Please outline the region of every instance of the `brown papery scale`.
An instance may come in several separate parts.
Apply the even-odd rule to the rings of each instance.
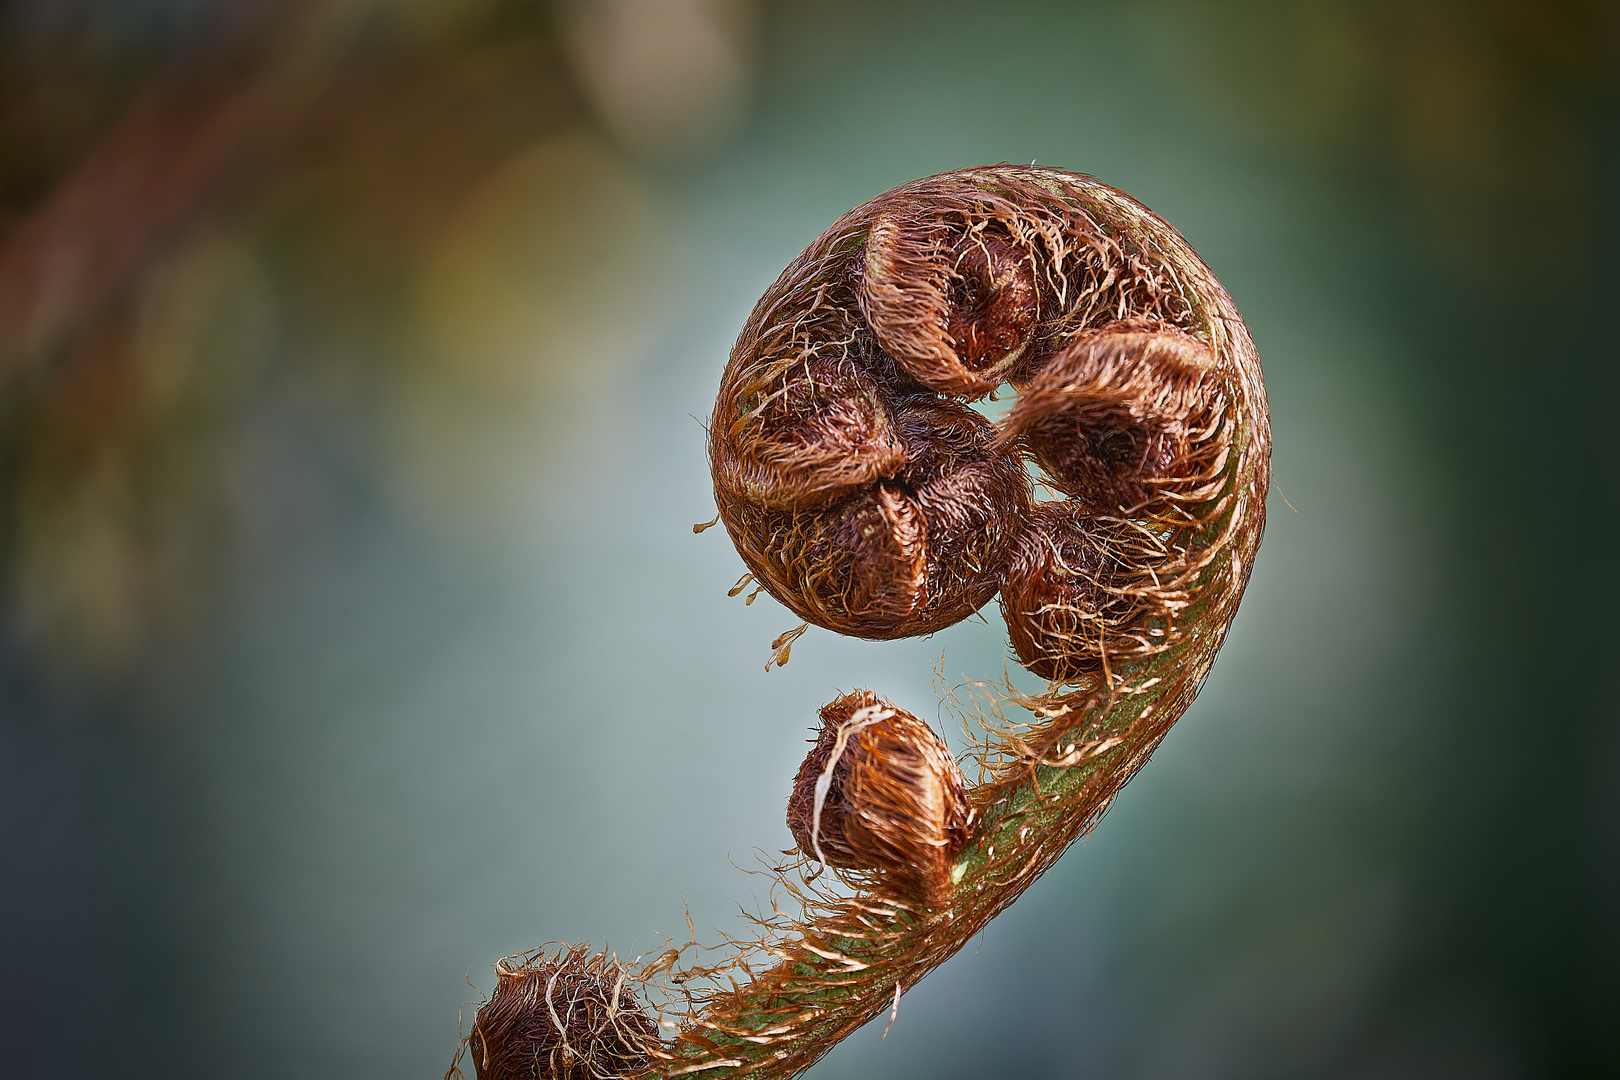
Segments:
[[[872,887],[888,890],[901,898],[930,903],[948,890],[950,867],[971,818],[962,772],[942,739],[924,721],[865,690],[843,696],[821,709],[822,730],[796,776],[787,811],[788,826],[802,854],[839,869],[873,870]]]
[[[1263,533],[1270,450],[1269,421],[1257,354],[1237,309],[1207,267],[1172,227],[1119,190],[1060,169],[998,165],[956,171],[900,186],[847,213],[793,261],[755,306],[726,364],[708,435],[718,513],[752,577],[802,619],[841,633],[876,639],[931,633],[972,614],[999,592],[1013,653],[1049,686],[1033,697],[1004,686],[956,709],[981,724],[980,783],[968,787],[948,750],[925,722],[867,690],[841,696],[823,710],[820,735],[796,778],[787,815],[801,859],[774,872],[771,907],[755,916],[758,934],[707,966],[676,945],[636,970],[639,1000],[660,1002],[669,1038],[625,1044],[648,1055],[639,1076],[795,1077],[863,1023],[898,1010],[901,994],[968,942],[1092,826],[1193,700],[1237,611]],[[1019,397],[998,427],[970,404],[1010,385]],[[1035,503],[1025,469],[1038,470],[1056,500]]]

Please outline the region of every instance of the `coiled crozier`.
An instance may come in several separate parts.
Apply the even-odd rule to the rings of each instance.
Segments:
[[[712,418],[709,446],[720,517],[754,578],[803,619],[842,633],[877,639],[929,633],[969,615],[998,594],[1014,654],[1053,685],[1035,697],[1012,694],[1032,719],[1014,723],[996,706],[978,754],[982,779],[971,787],[929,725],[866,690],[841,696],[822,711],[823,727],[795,782],[787,819],[800,849],[852,887],[848,893],[780,880],[804,905],[797,919],[776,906],[756,920],[761,936],[716,966],[687,960],[675,945],[633,977],[581,948],[501,966],[496,996],[479,1011],[469,1046],[481,1077],[722,1076],[768,1080],[799,1075],[840,1040],[885,1011],[893,1018],[905,991],[961,948],[1093,826],[1196,696],[1235,615],[1261,540],[1269,475],[1269,425],[1257,354],[1231,299],[1175,229],[1118,190],[1063,170],[1001,165],[957,171],[901,186],[847,213],[791,264],[758,302],[731,354]],[[663,1040],[633,995],[663,971],[662,999],[685,1006]],[[974,406],[1010,386],[1018,398],[995,424]]]
[[[1253,345],[1198,293],[1214,279],[1186,282],[1188,251],[1170,227],[1121,192],[1064,170],[1001,165],[964,170],[897,187],[845,215],[793,262],[759,301],[731,353],[713,415],[709,444],[719,515],[751,573],[775,598],[807,621],[841,633],[880,639],[930,633],[964,619],[999,592],[1013,650],[1024,665],[1055,683],[1101,686],[1117,662],[1149,655],[1174,641],[1211,547],[1200,533],[1217,516],[1235,428],[1230,408]],[[971,406],[1010,382],[1019,398],[997,427]],[[1059,501],[1036,503],[1028,476],[1034,471]]]

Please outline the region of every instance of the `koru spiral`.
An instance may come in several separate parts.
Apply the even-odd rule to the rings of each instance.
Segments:
[[[948,173],[895,188],[846,214],[794,261],[758,302],[732,353],[714,409],[708,444],[720,517],[753,577],[802,619],[840,633],[880,640],[934,632],[973,614],[998,592],[1013,650],[1026,667],[1054,683],[1093,684],[1117,666],[1164,649],[1207,585],[1212,519],[1228,508],[1220,497],[1253,498],[1254,491],[1230,491],[1234,449],[1264,450],[1265,426],[1248,430],[1250,447],[1237,448],[1236,404],[1264,415],[1264,395],[1252,342],[1228,296],[1175,230],[1127,196],[1089,178],[1055,169],[999,165]],[[1019,397],[998,427],[969,405],[1010,383]],[[1034,502],[1026,465],[1036,466],[1061,500]]]
[[[928,723],[866,689],[843,695],[821,710],[821,732],[794,781],[786,817],[803,859],[774,880],[803,903],[803,914],[759,916],[759,936],[716,965],[701,966],[676,945],[644,965],[561,945],[501,962],[497,994],[479,1010],[467,1042],[480,1077],[794,1077],[863,1023],[898,1008],[901,994],[967,942],[1091,827],[1192,701],[1238,608],[1264,528],[1270,445],[1265,395],[1254,345],[1230,297],[1177,231],[1121,191],[1061,169],[996,165],[943,174],[890,190],[843,216],[784,271],[756,305],[728,360],[711,421],[708,445],[719,515],[753,578],[801,619],[840,633],[882,639],[937,632],[978,610],[998,593],[1013,653],[1050,684],[1042,695],[992,694],[975,786]],[[1018,396],[997,424],[971,406],[1010,384]],[[845,891],[824,886],[813,867],[830,867]],[[1006,704],[1025,708],[1034,720],[1010,721]],[[1036,499],[1035,471],[1052,499]]]

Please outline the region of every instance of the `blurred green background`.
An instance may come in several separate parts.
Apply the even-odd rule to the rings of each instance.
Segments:
[[[770,639],[798,621],[774,603],[726,598],[742,567],[721,530],[691,534],[712,512],[702,429],[732,336],[776,272],[841,212],[898,182],[972,163],[1031,160],[1099,175],[1173,221],[1220,275],[1248,319],[1266,368],[1276,440],[1270,528],[1243,611],[1205,692],[1098,829],[969,948],[905,997],[892,1031],[863,1030],[812,1070],[811,1077],[1522,1078],[1620,1076],[1620,716],[1613,681],[1620,219],[1620,10],[1601,0],[1137,0],[1108,4],[701,0],[11,0],[0,5],[0,1054],[10,1077],[439,1076],[496,957],[560,938],[641,953],[685,932],[684,904],[710,941],[764,885],[731,866],[791,845],[781,812],[817,706],[860,685],[935,716],[934,665],[950,680],[999,678],[1008,659],[996,611],[927,640],[873,645],[811,630],[783,670],[763,671]]]

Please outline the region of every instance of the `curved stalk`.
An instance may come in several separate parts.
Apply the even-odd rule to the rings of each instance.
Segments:
[[[846,215],[791,265],[759,302],[733,352],[716,408],[710,444],[720,516],[754,578],[807,621],[871,638],[926,633],[962,618],[999,590],[1018,657],[1053,683],[1039,697],[1003,696],[978,754],[986,778],[963,796],[954,764],[930,747],[926,726],[863,690],[826,708],[824,737],[802,771],[793,815],[845,890],[783,881],[804,910],[761,921],[762,935],[715,968],[682,963],[683,949],[623,974],[644,1001],[653,981],[685,1005],[668,1040],[646,1037],[635,1023],[611,1025],[647,1062],[635,1075],[769,1078],[797,1075],[956,952],[1090,829],[1196,696],[1234,617],[1261,539],[1269,474],[1269,422],[1257,355],[1239,313],[1212,274],[1174,229],[1123,193],[1062,170],[995,166],[935,176],[888,192]],[[1007,380],[1021,399],[998,431],[961,405]],[[537,1062],[537,1076],[616,1075],[569,1051]],[[1022,479],[1025,461],[1041,465],[1064,501],[1036,504]],[[1032,724],[1007,723],[1003,702],[1030,710]],[[836,796],[842,840],[823,844]]]

